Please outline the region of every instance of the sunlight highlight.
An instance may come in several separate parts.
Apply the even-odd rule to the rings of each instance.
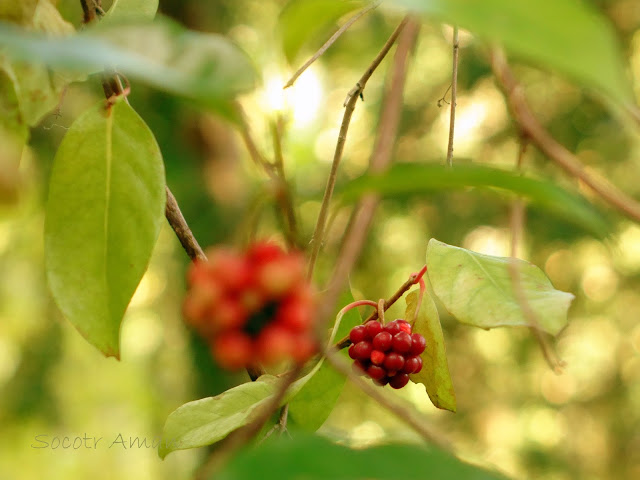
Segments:
[[[299,77],[292,87],[283,89],[286,79],[280,75],[275,75],[265,80],[265,87],[261,99],[262,106],[266,111],[289,116],[295,128],[305,128],[315,120],[320,109],[323,93],[323,87],[319,76],[313,68],[309,68]]]

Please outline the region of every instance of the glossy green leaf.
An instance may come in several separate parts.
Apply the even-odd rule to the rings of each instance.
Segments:
[[[0,47],[7,47],[6,53],[17,60],[43,64],[53,68],[79,72],[102,71],[106,65],[126,75],[129,80],[143,82],[157,88],[189,99],[234,119],[234,110],[231,103],[234,96],[253,88],[256,76],[253,66],[246,55],[236,46],[222,36],[188,31],[172,21],[156,19],[153,23],[101,26],[87,30],[71,37],[53,38],[19,29],[12,25],[0,22]]]
[[[468,464],[442,451],[411,444],[390,444],[363,449],[354,449],[334,443],[327,439],[319,436],[296,436],[293,440],[282,437],[242,451],[237,455],[220,471],[215,473],[215,480],[253,480],[257,478],[264,480],[345,480],[364,479],[389,480],[507,480],[503,475]]]
[[[606,18],[586,2],[578,0],[538,0],[534,2],[507,0],[392,0],[388,2],[403,6],[426,15],[464,28],[485,39],[502,45],[510,52],[540,66],[569,76],[584,86],[594,89],[619,103],[633,102],[633,95],[617,36],[612,26]]]
[[[309,431],[315,431],[325,422],[336,404],[347,379],[328,364],[323,364],[318,371],[291,401],[289,405],[289,416],[297,426]],[[346,336],[354,326],[358,325],[363,322],[357,309],[351,309],[343,317],[337,318],[334,325],[335,331],[334,338],[340,339]],[[339,303],[342,307],[355,301],[349,289],[342,296]],[[340,354],[348,358],[347,350],[343,349]]]
[[[289,61],[292,61],[303,45],[333,24],[342,16],[365,5],[364,1],[324,0],[290,0],[282,10],[279,20],[279,31],[282,37],[283,49]]]
[[[105,22],[109,23],[152,20],[155,16],[158,8],[158,0],[114,0],[110,8],[102,20],[103,24]]]
[[[428,275],[436,295],[452,315],[460,322],[487,329],[502,326],[525,326],[529,325],[515,294],[509,269],[510,262],[514,262],[519,270],[520,283],[528,304],[535,314],[541,329],[553,335],[558,334],[567,324],[567,312],[574,295],[554,289],[546,275],[536,266],[523,260],[485,255],[430,239],[427,250]]]
[[[413,327],[413,332],[421,334],[426,340],[426,347],[421,357],[423,361],[423,368],[419,373],[410,375],[411,380],[416,383],[422,383],[425,387],[431,401],[436,407],[456,412],[456,400],[447,360],[443,334],[437,309],[428,288],[423,298],[418,316]],[[407,295],[405,300],[407,305],[404,319],[411,322],[414,318],[420,292],[416,290]]]
[[[418,194],[426,194],[470,187],[491,188],[504,192],[512,192],[529,200],[531,204],[581,228],[598,237],[605,237],[610,231],[609,224],[598,210],[581,196],[567,191],[550,182],[522,176],[510,171],[477,165],[458,164],[452,169],[442,165],[426,164],[396,164],[387,173],[380,175],[366,175],[353,180],[340,189],[343,201],[353,202],[365,193],[376,192],[386,197],[397,197]]]
[[[254,382],[249,382],[236,386],[217,396],[202,399],[184,404],[169,415],[165,423],[161,442],[159,446],[159,456],[163,458],[173,451],[200,447],[212,444],[222,439],[235,430],[251,422],[259,412],[260,408],[264,408],[269,402],[272,395],[277,392],[279,383],[283,380],[271,375],[266,374],[261,376]],[[318,370],[322,363],[318,362],[310,372],[292,384],[284,398],[282,404],[287,403],[313,376]]]
[[[160,150],[153,135],[144,122],[126,102],[120,101],[108,108],[103,101],[86,112],[73,123],[59,146],[51,174],[45,224],[45,260],[49,286],[61,311],[86,339],[107,356],[119,357],[119,331],[125,310],[145,271],[164,219],[165,199],[164,171]]]

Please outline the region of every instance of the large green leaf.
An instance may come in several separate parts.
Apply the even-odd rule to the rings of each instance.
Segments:
[[[252,480],[259,478],[263,480],[343,480],[364,479],[387,480],[507,480],[503,475],[465,463],[447,453],[434,449],[428,449],[418,445],[402,444],[392,444],[363,449],[352,449],[345,446],[336,444],[320,436],[298,436],[293,440],[282,437],[242,451],[237,455],[219,472],[213,477],[217,480]]]
[[[366,3],[362,1],[325,0],[290,0],[282,10],[279,20],[279,31],[282,37],[283,49],[289,61],[292,61],[302,46],[308,41],[326,29],[328,25],[333,24],[341,17],[349,12],[361,7]]]
[[[379,175],[366,175],[353,180],[338,190],[345,202],[353,202],[365,193],[376,192],[386,197],[395,197],[416,194],[424,194],[468,187],[493,188],[499,191],[515,193],[527,199],[534,205],[599,237],[605,237],[610,230],[609,224],[598,210],[579,195],[565,190],[550,182],[526,177],[506,170],[470,164],[457,164],[453,170],[443,165],[427,164],[396,164],[386,173]]]
[[[460,322],[488,329],[501,326],[528,326],[529,322],[523,313],[521,305],[517,298],[509,269],[513,261],[519,272],[520,285],[529,306],[536,315],[540,328],[553,335],[558,334],[567,323],[567,312],[574,295],[554,289],[550,281],[540,269],[531,263],[518,259],[491,256],[452,246],[431,238],[427,248],[428,275],[436,295],[452,315]]]
[[[255,382],[249,382],[236,386],[217,396],[202,399],[184,404],[170,414],[165,423],[161,442],[159,446],[159,456],[163,458],[173,451],[200,447],[212,444],[222,439],[235,430],[251,422],[259,412],[259,408],[263,408],[270,402],[270,397],[276,393],[282,380],[272,375],[265,374],[260,376]],[[308,374],[297,380],[290,387],[281,404],[287,403],[313,377],[323,363],[319,361]]]
[[[109,107],[103,102],[87,111],[72,124],[59,147],[51,174],[45,224],[45,256],[48,281],[55,300],[65,316],[87,340],[106,355],[119,358],[119,340],[120,324],[127,306],[145,271],[164,218],[165,198],[164,170],[160,150],[153,135],[144,122],[126,102],[120,101]]]
[[[611,24],[587,2],[576,0],[547,0],[527,1],[501,0],[390,0],[390,2],[399,5],[452,24],[458,25],[487,40],[501,44],[509,51],[540,66],[565,74],[576,80],[582,85],[596,90],[619,103],[633,102],[633,95],[619,44]]]
[[[256,76],[253,66],[246,55],[236,46],[222,36],[188,31],[172,21],[157,19],[152,23],[117,25],[101,25],[70,37],[53,38],[19,29],[12,25],[0,22],[0,47],[7,47],[6,54],[17,60],[39,63],[55,68],[82,72],[103,70],[106,64],[124,74],[131,80],[139,81],[160,89],[192,100],[232,118],[234,113],[231,103],[234,96],[253,87]]]
[[[328,364],[323,364],[318,371],[289,403],[289,416],[297,426],[309,431],[315,431],[325,422],[336,404],[347,379]],[[351,309],[343,317],[336,319],[333,338],[344,338],[354,326],[359,325],[362,321],[357,309]],[[355,301],[350,289],[341,296],[340,305],[347,305]],[[343,349],[340,354],[348,358],[347,350]]]
[[[413,327],[413,332],[421,334],[426,340],[426,347],[421,357],[423,361],[423,368],[419,373],[410,375],[411,380],[424,385],[431,401],[436,407],[456,412],[456,400],[452,382],[449,371],[443,335],[438,312],[435,304],[428,289],[425,293],[417,319]],[[408,294],[405,300],[407,305],[405,316],[406,321],[413,321],[420,293],[416,290]]]
[[[101,22],[119,22],[138,21],[151,20],[155,17],[158,7],[158,0],[114,0],[109,10]]]

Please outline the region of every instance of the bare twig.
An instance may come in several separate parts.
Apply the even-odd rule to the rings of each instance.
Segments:
[[[425,441],[434,445],[446,451],[452,452],[452,448],[450,443],[442,433],[433,431],[430,427],[427,426],[421,416],[416,412],[415,408],[405,402],[401,402],[384,393],[380,388],[372,385],[368,382],[353,373],[352,369],[348,363],[336,353],[334,349],[329,348],[325,353],[327,360],[338,372],[344,375],[365,393],[403,421],[421,436]]]
[[[284,219],[286,224],[286,237],[289,247],[298,247],[297,230],[297,224],[295,212],[293,206],[293,199],[291,194],[291,190],[287,181],[284,169],[284,161],[282,152],[281,131],[281,126],[279,121],[273,121],[271,124],[271,130],[274,153],[274,166],[279,179],[278,184],[277,200],[282,210]]]
[[[373,3],[360,11],[352,17],[330,37],[310,59],[301,67],[296,71],[288,81],[283,88],[284,89],[291,87],[300,75],[328,49],[340,36],[358,20],[367,13],[374,9],[379,5],[381,0]]]
[[[368,80],[387,54],[396,40],[398,36],[407,23],[408,18],[404,18],[394,31],[381,50],[351,91],[345,103],[345,110],[342,123],[340,130],[332,164],[319,214],[314,232],[310,244],[311,250],[308,269],[308,278],[311,278],[321,246],[329,207],[335,184],[337,177],[337,172],[342,156],[345,144],[350,121],[356,105],[359,96],[363,91]]]
[[[611,205],[635,221],[640,221],[640,203],[613,186],[588,174],[578,158],[555,140],[537,120],[528,106],[522,87],[518,83],[509,67],[504,54],[498,50],[493,50],[491,57],[493,71],[498,82],[504,92],[513,116],[519,127],[522,131],[537,148],[558,165],[571,175],[580,180]]]
[[[457,85],[458,67],[459,45],[459,36],[458,27],[454,25],[453,34],[453,44],[452,67],[451,93],[450,116],[449,134],[446,163],[448,167],[453,167],[453,151],[454,139],[455,117],[457,97]]]
[[[193,260],[207,261],[207,257],[193,235],[182,213],[176,200],[169,187],[166,187],[166,195],[167,199],[165,211],[165,215],[168,221],[188,256]]]
[[[389,145],[389,148],[383,147],[375,149],[370,162],[370,168],[381,171],[387,167],[392,158],[391,154],[396,135],[402,103],[402,94],[405,80],[409,54],[417,36],[419,25],[415,20],[408,18],[402,21],[406,24],[406,28],[402,33],[394,59],[392,81],[388,90],[381,114],[381,122],[378,127],[376,144],[380,146]],[[332,276],[328,284],[317,314],[318,318],[318,334],[322,336],[339,295],[346,283],[349,274],[359,256],[374,214],[378,204],[378,197],[374,195],[366,195],[356,207],[342,242],[342,247],[339,253]]]
[[[509,264],[509,273],[514,294],[533,335],[538,343],[545,359],[550,368],[556,373],[560,373],[563,362],[559,360],[557,356],[540,327],[538,316],[531,306],[523,288],[520,269],[516,261],[518,250],[524,228],[524,203],[519,197],[513,201],[511,215],[511,256],[512,260]],[[520,146],[516,164],[516,170],[520,173],[527,146],[527,140],[523,135],[520,140]]]
[[[235,431],[226,438],[218,449],[215,450],[195,475],[195,480],[205,480],[213,477],[213,474],[223,466],[237,450],[246,444],[259,433],[262,428],[272,415],[278,408],[284,399],[289,388],[298,377],[302,370],[302,366],[298,365],[293,369],[287,373],[268,403],[256,413],[255,418],[248,424],[244,427]]]

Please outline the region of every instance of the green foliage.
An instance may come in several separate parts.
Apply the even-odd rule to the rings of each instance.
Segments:
[[[527,303],[535,314],[542,329],[553,335],[557,334],[567,325],[567,312],[574,295],[554,289],[546,275],[536,266],[522,260],[484,255],[430,239],[427,250],[428,275],[435,293],[450,313],[460,322],[487,329],[502,326],[526,326],[530,323],[522,311],[522,307],[515,292],[509,265],[513,262],[519,271],[519,281]]]
[[[320,480],[330,479],[334,480],[373,479],[379,480],[416,479],[444,480],[448,479],[463,480],[507,480],[503,475],[467,464],[448,454],[434,449],[426,449],[420,446],[392,444],[357,450],[336,444],[322,437],[310,436],[298,436],[293,440],[282,438],[242,452],[234,457],[224,469],[215,475],[216,480],[244,480],[255,479],[257,471],[261,479],[287,480],[291,479]]]
[[[428,289],[425,293],[418,316],[413,327],[413,332],[421,334],[426,339],[426,347],[421,357],[423,361],[423,368],[419,373],[410,375],[411,380],[417,383],[422,383],[425,387],[428,395],[434,406],[454,412],[456,411],[456,400],[447,360],[443,334],[437,309]],[[407,295],[405,300],[407,305],[404,319],[410,322],[415,318],[415,314],[418,304],[419,292],[415,290]]]
[[[509,51],[542,67],[568,75],[584,86],[594,89],[620,104],[633,103],[633,94],[625,70],[625,66],[616,35],[609,23],[590,6],[578,0],[540,0],[533,2],[506,0],[391,0],[391,2],[464,28],[485,39],[502,45]]]
[[[291,62],[302,47],[309,41],[326,29],[328,25],[333,24],[342,16],[364,5],[364,1],[314,0],[290,0],[285,6],[281,13],[279,20],[279,29],[282,40],[282,46],[287,59]]]
[[[610,224],[595,207],[578,194],[570,193],[550,181],[533,179],[512,172],[490,167],[457,163],[453,169],[442,165],[428,164],[398,164],[391,167],[388,172],[380,175],[364,175],[346,184],[340,191],[343,201],[351,203],[367,192],[376,192],[388,198],[419,194],[425,194],[469,187],[492,188],[517,194],[527,199],[534,205],[601,238],[610,232]]]
[[[11,25],[0,23],[0,47],[7,47],[6,51],[13,59],[44,64],[52,68],[80,72],[95,72],[103,70],[106,65],[124,73],[131,81],[136,80],[177,95],[187,98],[230,118],[236,118],[231,102],[235,95],[253,88],[256,76],[253,66],[241,50],[222,36],[189,31],[168,20],[157,20],[152,23],[132,24],[97,27],[70,37],[54,38],[18,29]]]
[[[103,23],[129,21],[140,21],[151,20],[155,17],[158,7],[158,0],[114,0],[112,5],[102,21]]]
[[[120,324],[126,308],[145,271],[164,218],[165,196],[164,170],[160,151],[153,135],[144,122],[128,104],[122,100],[108,107],[102,101],[77,119],[66,134],[57,152],[50,180],[45,229],[45,255],[47,276],[52,293],[62,312],[87,340],[107,356],[119,357],[119,340]]]
[[[309,431],[315,431],[325,422],[336,404],[346,382],[346,378],[329,365],[324,362],[318,371],[292,400],[289,404],[289,415],[297,426]],[[362,322],[357,309],[351,309],[344,316],[337,318],[334,326],[336,330],[332,337],[340,339],[348,335],[351,329]],[[341,297],[339,305],[347,305],[355,301],[349,289]],[[339,354],[348,359],[347,349],[342,349]]]

